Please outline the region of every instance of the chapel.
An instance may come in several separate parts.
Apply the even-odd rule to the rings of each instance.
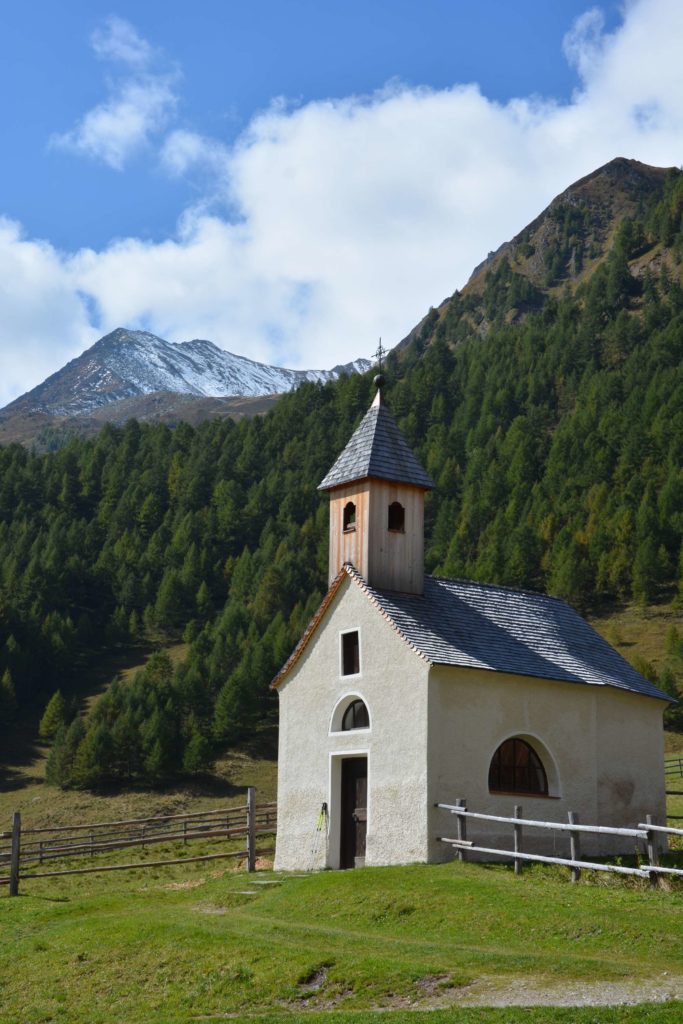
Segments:
[[[663,713],[669,698],[641,675],[564,601],[533,592],[424,574],[424,499],[433,483],[406,443],[384,401],[382,376],[376,377],[377,397],[319,487],[329,493],[329,589],[297,646],[273,682],[279,696],[278,822],[275,867],[279,870],[305,870],[448,860],[454,851],[439,838],[453,834],[453,817],[435,805],[465,799],[470,809],[509,817],[521,803],[525,817],[565,823],[570,810],[584,823],[628,827],[651,815],[664,819]],[[469,822],[468,837],[480,845],[510,847],[510,826]],[[634,851],[616,837],[587,836],[582,849],[593,855]],[[541,832],[525,841],[525,848],[553,851],[554,836]]]

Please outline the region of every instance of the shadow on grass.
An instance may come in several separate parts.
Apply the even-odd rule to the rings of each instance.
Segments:
[[[179,792],[194,797],[212,796],[217,797],[233,797],[247,792],[247,785],[234,785],[227,779],[219,775],[207,772],[191,776],[178,776],[152,783],[143,779],[137,780],[113,780],[102,783],[95,788],[88,790],[94,796],[104,798],[126,796],[137,794],[152,794],[156,796],[174,795]]]
[[[20,722],[12,724],[7,732],[3,732],[2,739],[2,757],[0,761],[0,792],[16,790],[32,785],[41,780],[27,773],[26,769],[32,768],[45,757],[45,748],[37,742],[36,729],[30,724]]]
[[[67,701],[74,701],[81,710],[93,699],[99,697],[116,677],[132,669],[143,667],[151,655],[163,647],[159,644],[139,644],[128,647],[114,647],[105,651],[88,649],[80,652],[74,659],[72,670],[72,679],[53,686],[46,687],[28,696],[15,721],[2,732],[2,758],[0,762],[0,790],[18,789],[40,781],[35,778],[22,778],[18,769],[31,767],[43,759],[47,751],[38,739],[38,727],[47,703],[58,687]]]
[[[239,745],[240,751],[257,760],[277,761],[278,751],[278,727],[276,721],[267,720],[259,725],[250,735],[242,740]]]
[[[17,791],[26,787],[43,784],[44,780],[39,778],[34,777],[10,767],[0,766],[0,792],[8,792]]]

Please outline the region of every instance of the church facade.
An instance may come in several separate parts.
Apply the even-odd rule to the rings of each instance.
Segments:
[[[509,817],[520,803],[526,817],[565,822],[571,810],[585,823],[631,827],[649,813],[663,819],[665,807],[662,720],[667,697],[637,672],[563,601],[530,592],[424,575],[423,558],[424,497],[432,482],[407,446],[384,403],[380,385],[375,401],[320,487],[330,493],[330,588],[299,644],[274,681],[280,700],[276,869],[303,870],[446,860],[454,854],[438,837],[454,835],[453,818],[435,805],[465,798],[470,809]],[[510,826],[469,822],[468,837],[483,845],[510,846]],[[586,836],[582,846],[586,854],[632,852],[612,839]],[[527,848],[552,849],[552,836],[528,833]]]

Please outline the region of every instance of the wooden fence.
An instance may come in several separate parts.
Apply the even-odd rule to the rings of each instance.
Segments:
[[[683,796],[683,790],[678,790],[666,789],[666,796]],[[667,820],[674,821],[679,821],[683,820],[683,816],[681,815],[667,814]]]
[[[456,838],[439,837],[439,841],[450,845],[455,848],[459,860],[464,861],[467,851],[511,858],[514,863],[515,874],[520,874],[524,861],[563,865],[571,868],[571,876],[573,883],[580,879],[581,870],[602,871],[639,877],[649,879],[651,887],[657,888],[659,876],[664,874],[683,878],[683,869],[659,865],[659,837],[663,835],[683,836],[683,829],[654,825],[649,814],[645,823],[639,823],[636,828],[621,828],[580,824],[577,814],[570,811],[567,823],[542,821],[522,818],[522,807],[518,805],[514,807],[514,817],[486,814],[467,810],[466,801],[459,798],[454,806],[437,802],[436,807],[449,811],[456,819]],[[581,835],[586,833],[631,837],[642,840],[646,845],[647,866],[629,867],[617,864],[581,860],[580,843]],[[568,833],[569,840],[569,857],[557,857],[524,852],[522,848],[523,828],[543,829]],[[478,845],[468,840],[466,836],[468,819],[511,824],[513,849],[500,849]]]
[[[666,758],[664,763],[665,767],[665,778],[678,777],[683,777],[683,757]]]
[[[245,858],[248,872],[255,870],[256,856],[273,850],[256,850],[257,836],[274,834],[276,830],[276,807],[275,803],[256,804],[255,789],[249,786],[246,805],[185,814],[165,815],[116,821],[43,828],[22,828],[20,815],[15,811],[11,831],[0,833],[0,885],[9,885],[9,895],[18,895],[20,880],[107,871],[140,869],[168,864],[179,864],[233,857]],[[94,856],[116,850],[175,842],[188,843],[199,840],[237,839],[243,837],[247,845],[243,848],[201,855],[133,863],[100,865],[54,870],[34,870],[52,861]]]

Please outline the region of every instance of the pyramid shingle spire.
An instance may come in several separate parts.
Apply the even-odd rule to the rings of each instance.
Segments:
[[[319,486],[318,490],[328,490],[343,484],[370,477],[408,484],[430,490],[434,485],[430,477],[419,463],[405,441],[395,421],[385,405],[380,384],[372,405],[340,455]]]

